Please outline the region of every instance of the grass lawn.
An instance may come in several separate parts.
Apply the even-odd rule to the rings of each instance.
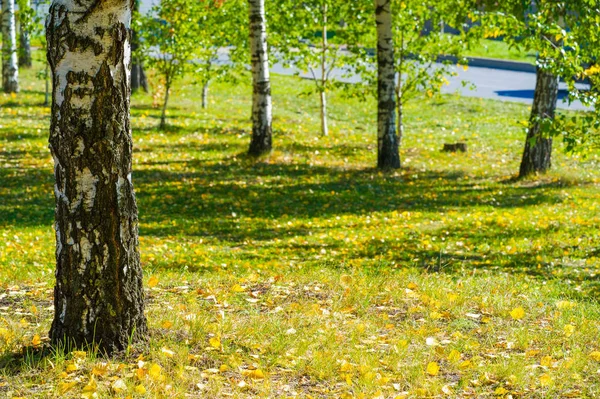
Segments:
[[[511,48],[503,41],[487,39],[483,39],[472,49],[466,52],[465,56],[499,59],[523,62],[535,64],[536,58],[535,52],[528,52],[515,48]]]
[[[246,83],[212,86],[210,110],[200,110],[200,88],[188,82],[176,88],[167,131],[157,131],[159,110],[154,108],[152,95],[135,95],[132,104],[135,147],[134,176],[140,212],[140,240],[147,295],[147,315],[151,333],[150,351],[107,360],[90,351],[49,350],[46,341],[51,319],[54,258],[52,161],[47,146],[49,108],[41,107],[43,84],[27,71],[21,95],[0,97],[0,397],[15,398],[437,398],[448,397],[591,398],[600,395],[599,217],[600,171],[598,153],[584,160],[563,155],[558,144],[552,173],[539,179],[514,182],[525,135],[520,122],[528,119],[528,106],[448,96],[414,102],[408,106],[406,135],[402,147],[404,169],[390,173],[376,172],[375,102],[331,96],[331,137],[320,138],[317,99],[297,97],[310,82],[279,76],[274,77],[275,152],[258,162],[244,157],[249,142],[250,88]],[[444,143],[466,140],[470,152],[454,155],[439,152]]]

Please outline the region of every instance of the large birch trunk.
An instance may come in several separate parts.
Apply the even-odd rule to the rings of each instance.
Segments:
[[[84,347],[89,344],[98,345],[100,352],[111,353],[126,349],[130,343],[144,343],[147,336],[141,268],[138,247],[138,215],[132,180],[132,138],[130,128],[130,25],[132,0],[54,0],[47,21],[48,56],[53,78],[53,95],[50,142],[55,168],[56,230],[56,285],[54,291],[55,314],[50,333],[51,342],[69,347]]]
[[[18,63],[19,67],[24,68],[32,68],[31,39],[30,26],[24,26],[21,23],[20,30],[20,50],[18,54]],[[25,7],[30,8],[30,0],[25,0]]]
[[[259,156],[271,151],[272,147],[272,112],[271,89],[268,56],[266,26],[266,21],[264,0],[248,0],[249,8],[251,60],[253,79],[252,136],[251,143],[249,149],[249,154],[253,156]]]
[[[377,53],[378,75],[378,169],[391,169],[400,168],[399,141],[396,131],[395,77],[394,58],[394,49],[392,27],[391,0],[375,0],[377,31]]]
[[[3,89],[4,93],[15,93],[19,91],[18,74],[18,63],[16,39],[15,0],[2,0],[2,67]]]
[[[519,175],[522,178],[535,173],[545,173],[551,166],[552,143],[552,138],[544,136],[542,129],[542,119],[554,119],[558,99],[559,81],[558,77],[550,72],[538,68],[537,73],[535,95],[531,114],[530,125],[528,132]]]

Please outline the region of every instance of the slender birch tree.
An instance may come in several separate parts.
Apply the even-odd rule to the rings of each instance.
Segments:
[[[279,29],[274,29],[271,36],[278,58],[285,66],[309,73],[314,83],[314,89],[303,94],[319,94],[319,117],[321,125],[321,135],[327,136],[329,132],[328,94],[339,86],[341,75],[351,75],[351,68],[357,61],[356,54],[346,50],[349,40],[349,36],[353,36],[358,25],[365,25],[365,21],[356,18],[355,4],[360,1],[320,0],[308,0],[304,1],[290,0],[268,2],[268,7],[273,10],[273,24]]]
[[[194,55],[194,76],[202,88],[202,109],[208,108],[209,100],[209,88],[211,83],[216,80],[235,80],[235,72],[245,68],[247,64],[248,46],[248,17],[246,0],[196,0],[197,5],[194,17],[198,22],[201,31],[196,40],[196,49]],[[223,59],[225,55],[229,56],[226,63]]]
[[[375,0],[375,15],[377,27],[377,59],[378,81],[378,169],[393,169],[402,167],[399,152],[399,139],[397,133],[396,117],[395,84],[396,71],[395,71],[391,5],[391,0]]]
[[[31,6],[31,0],[16,0],[19,7],[19,40],[18,63],[19,67],[24,68],[32,68],[31,38],[32,26],[34,22],[34,11]]]
[[[144,314],[144,299],[138,242],[138,214],[132,181],[132,141],[130,121],[130,25],[133,0],[53,0],[47,20],[48,57],[53,77],[53,98],[50,137],[50,149],[54,159],[56,208],[55,219],[57,269],[54,296],[55,313],[50,333],[52,343],[73,347],[97,346],[100,351],[108,354],[124,350],[132,343],[145,343],[147,335],[147,326]]]
[[[141,88],[144,92],[148,92],[149,90],[147,78],[144,67],[143,60],[143,55],[138,52],[139,46],[139,35],[138,30],[142,27],[142,23],[139,12],[140,0],[134,0],[134,11],[132,19],[132,45],[131,43],[132,51],[131,84],[131,89],[133,93],[137,91]]]
[[[140,43],[140,52],[146,55],[145,61],[147,65],[155,68],[164,83],[164,94],[159,128],[164,129],[167,125],[167,111],[173,84],[191,70],[199,35],[203,35],[196,17],[199,4],[195,1],[183,0],[162,0],[159,4],[153,7],[150,15],[141,16],[139,20],[144,29],[139,32],[142,39]]]
[[[265,0],[248,0],[250,27],[249,33],[250,37],[251,61],[253,79],[252,136],[249,152],[250,155],[257,156],[270,152],[272,148],[272,111],[271,88],[268,56],[267,39],[267,31],[265,11]]]
[[[15,0],[2,0],[2,71],[3,89],[5,93],[15,93],[19,91],[18,64],[16,39]]]

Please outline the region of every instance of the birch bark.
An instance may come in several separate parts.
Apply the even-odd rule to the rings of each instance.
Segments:
[[[391,0],[375,0],[375,12],[377,27],[377,54],[378,76],[378,169],[391,169],[400,168],[399,141],[396,130],[395,78],[393,37],[392,26]]]
[[[130,128],[130,27],[132,0],[54,0],[46,23],[49,61],[53,78],[52,108],[50,146],[55,166],[56,230],[56,285],[54,291],[55,314],[50,333],[52,343],[78,347],[94,344],[107,354],[126,349],[131,342],[145,342],[147,334],[138,241],[138,213],[132,182],[132,140]]]
[[[268,56],[265,8],[264,0],[248,0],[249,8],[251,61],[253,78],[252,137],[249,150],[249,154],[253,156],[259,156],[271,151],[272,147],[272,110],[271,89]]]
[[[527,136],[519,174],[521,178],[537,173],[545,173],[551,166],[551,158],[553,142],[551,138],[543,136],[542,127],[542,119],[554,119],[557,104],[559,87],[559,80],[557,76],[538,67],[537,73],[536,86],[531,115],[530,125]]]
[[[2,0],[2,69],[3,91],[6,93],[15,93],[19,91],[18,70],[18,63],[16,39],[15,1],[16,0]]]

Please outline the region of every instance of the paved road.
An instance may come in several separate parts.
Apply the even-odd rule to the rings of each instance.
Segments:
[[[459,93],[465,96],[531,104],[533,100],[534,91],[536,83],[536,73],[521,72],[477,67],[469,67],[466,71],[457,67],[458,76],[449,78],[450,84],[443,88],[443,93]],[[560,98],[558,107],[563,109],[580,110],[587,109],[579,102],[568,104],[564,100],[567,94],[565,85],[561,83],[559,96]],[[287,69],[280,65],[275,65],[272,72],[291,76],[297,72],[293,69]],[[359,81],[360,77],[355,76],[341,80],[353,83]],[[476,86],[474,90],[464,86],[463,81],[471,82]],[[310,73],[304,73],[299,75],[306,78],[313,77]],[[336,71],[332,74],[337,77],[341,76],[343,71]],[[588,85],[583,84],[579,87],[587,89]]]

